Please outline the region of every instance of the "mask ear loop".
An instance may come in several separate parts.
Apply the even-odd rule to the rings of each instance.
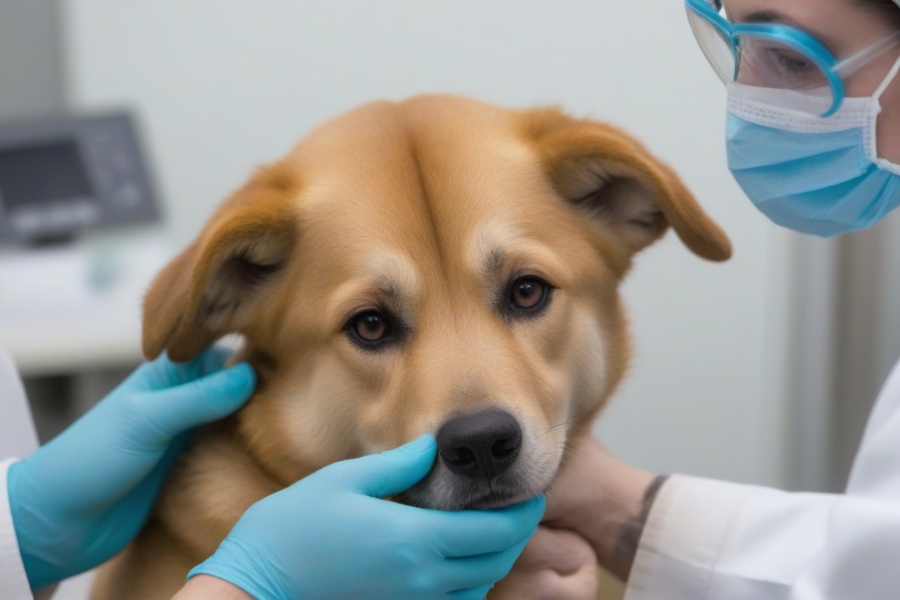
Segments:
[[[885,90],[892,82],[900,69],[900,57],[898,57],[888,74],[879,86],[873,95],[873,98],[878,101]]]
[[[834,71],[843,78],[847,77],[866,65],[871,61],[900,43],[900,30],[892,35],[877,42],[866,48],[854,55],[840,60],[834,67]]]
[[[868,125],[865,134],[868,139],[866,143],[867,148],[867,152],[871,161],[881,168],[900,177],[900,164],[894,163],[884,158],[878,157],[877,144],[877,123],[878,117],[882,110],[880,98],[889,85],[892,83],[900,69],[900,57],[898,57],[888,74],[873,94]]]

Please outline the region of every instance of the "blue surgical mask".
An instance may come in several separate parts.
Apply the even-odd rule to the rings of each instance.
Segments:
[[[877,119],[881,109],[879,98],[900,68],[899,60],[871,98],[845,98],[839,110],[827,118],[781,107],[771,101],[770,95],[792,93],[788,91],[752,87],[736,83],[728,83],[727,151],[729,167],[734,177],[759,210],[777,224],[805,233],[828,237],[869,227],[900,204],[900,166],[877,157],[876,138]]]

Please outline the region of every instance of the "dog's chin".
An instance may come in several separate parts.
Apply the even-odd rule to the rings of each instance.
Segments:
[[[401,503],[422,508],[447,511],[480,510],[499,509],[520,503],[538,495],[540,491],[529,494],[511,494],[507,492],[490,490],[486,493],[471,495],[456,495],[452,497],[445,497],[437,498],[427,495],[422,496],[411,491],[404,492],[393,499]]]
[[[527,492],[523,493],[512,494],[507,492],[492,491],[480,497],[471,498],[463,502],[461,507],[457,510],[479,510],[498,509],[521,503],[534,497],[541,493],[541,489],[532,493]]]
[[[530,484],[513,477],[501,477],[491,481],[475,480],[433,473],[394,500],[422,508],[450,511],[498,509],[521,503],[535,497],[545,491],[549,484]]]

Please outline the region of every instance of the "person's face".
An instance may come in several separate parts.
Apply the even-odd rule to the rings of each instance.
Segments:
[[[850,56],[895,32],[890,22],[852,0],[724,0],[725,10],[730,21],[734,23],[777,23],[794,26],[814,36],[838,59]],[[879,119],[877,135],[879,155],[894,162],[900,162],[900,76],[898,76],[883,94],[881,102],[884,109]],[[870,97],[888,73],[900,54],[899,46],[884,54],[847,78],[845,82],[847,97]]]

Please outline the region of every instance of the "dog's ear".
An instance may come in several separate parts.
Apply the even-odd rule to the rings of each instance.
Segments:
[[[654,157],[636,140],[622,131],[601,123],[575,120],[554,109],[527,112],[525,123],[526,136],[536,149],[549,179],[558,193],[618,239],[632,252],[637,252],[661,237],[670,224],[689,249],[701,257],[715,261],[726,261],[731,255],[731,244],[725,233],[713,222],[672,169]]]
[[[296,242],[297,232],[290,201],[294,187],[283,175],[277,174],[270,168],[261,171],[243,188],[222,205],[196,241],[170,263],[155,279],[145,297],[143,323],[143,352],[150,360],[165,350],[173,361],[189,361],[220,337],[233,332],[241,332],[257,303],[263,299],[265,290],[285,269]]]

